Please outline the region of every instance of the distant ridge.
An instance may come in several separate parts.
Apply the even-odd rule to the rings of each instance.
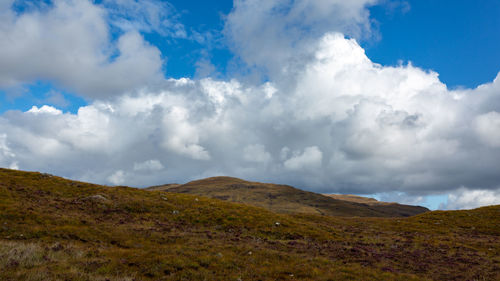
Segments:
[[[377,200],[373,198],[365,197],[354,195],[349,195],[351,194],[346,195],[338,194],[321,194],[323,195],[334,199],[352,202],[365,204],[370,205],[381,205],[396,204],[398,203],[394,203],[382,202]]]
[[[194,181],[182,185],[172,184],[147,188],[150,190],[160,190],[168,192],[192,194],[234,202],[242,203],[265,208],[274,212],[283,213],[296,213],[317,214],[335,216],[381,217],[407,217],[423,213],[429,211],[426,207],[404,205],[392,203],[379,202],[373,199],[355,196],[347,196],[325,195],[301,190],[291,186],[256,182],[251,182],[236,178],[228,177],[212,177]]]
[[[176,187],[181,186],[181,184],[167,184],[165,185],[153,186],[146,188],[147,190],[154,191],[164,191],[168,189]]]

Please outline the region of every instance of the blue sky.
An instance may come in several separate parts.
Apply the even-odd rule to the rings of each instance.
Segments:
[[[374,43],[367,43],[367,54],[372,60],[384,64],[397,64],[399,60],[411,61],[417,66],[427,69],[432,69],[440,74],[440,79],[450,87],[468,87],[472,88],[494,79],[499,71],[500,61],[500,32],[500,2],[492,0],[473,1],[459,0],[455,1],[445,0],[436,1],[430,0],[420,0],[416,1],[408,1],[408,10],[392,12],[382,6],[378,6],[371,9],[373,16],[379,23],[381,39]]]
[[[500,166],[500,79],[495,79],[500,69],[500,1],[366,0],[349,1],[333,0],[225,0],[221,1],[107,0],[2,0],[0,6],[0,166],[48,172],[76,179],[106,184],[124,184],[140,186],[177,182],[217,175],[235,176],[253,180],[286,183],[314,191],[373,195],[382,200],[449,209],[470,208],[500,202],[500,176],[496,167]]]

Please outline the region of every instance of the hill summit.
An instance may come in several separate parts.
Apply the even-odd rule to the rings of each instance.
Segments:
[[[177,193],[184,193],[191,194],[251,205],[264,208],[279,213],[299,213],[338,216],[381,217],[407,217],[423,213],[429,211],[426,207],[404,205],[395,203],[388,203],[375,201],[362,197],[357,197],[358,200],[352,200],[353,197],[326,195],[301,190],[287,185],[253,182],[231,177],[213,177],[194,181],[181,185],[173,184],[152,187],[148,190],[158,190]]]

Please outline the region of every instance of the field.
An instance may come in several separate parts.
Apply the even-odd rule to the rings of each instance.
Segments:
[[[49,175],[0,169],[0,280],[500,280],[500,205],[473,210],[446,212],[431,212],[407,218],[379,218],[339,217],[311,214],[281,214],[257,207],[193,195],[142,190],[128,187],[107,187],[72,181]]]

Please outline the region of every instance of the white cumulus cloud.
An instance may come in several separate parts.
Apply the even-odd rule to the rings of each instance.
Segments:
[[[114,42],[107,20],[108,10],[87,0],[55,0],[51,6],[43,5],[39,8],[27,9],[22,13],[17,13],[11,9],[11,3],[0,6],[0,66],[0,87],[9,88],[41,80],[51,81],[60,86],[90,98],[103,97],[132,90],[162,78],[161,69],[163,61],[159,50],[145,41],[136,28],[127,30]]]
[[[62,111],[54,107],[45,105],[39,108],[37,106],[33,106],[28,112],[33,114],[36,115],[43,114],[58,115],[62,114]]]
[[[47,171],[69,177],[103,183],[117,183],[119,178],[126,180],[123,184],[142,186],[172,182],[184,182],[190,179],[213,175],[228,175],[257,180],[286,183],[322,192],[338,192],[368,194],[398,191],[416,196],[450,192],[467,185],[470,190],[492,190],[497,188],[500,177],[498,171],[500,152],[494,144],[496,115],[491,113],[500,110],[500,79],[475,89],[448,90],[435,73],[422,70],[409,64],[392,67],[381,66],[369,60],[358,42],[333,32],[317,40],[315,55],[293,74],[295,83],[286,85],[272,81],[256,85],[236,81],[221,81],[210,79],[194,80],[185,78],[168,80],[153,87],[105,101],[97,101],[79,109],[76,114],[34,114],[30,112],[9,111],[0,117],[0,130],[13,155],[4,166],[16,161],[21,169]],[[146,158],[167,165],[169,169],[156,169],[156,162],[145,162]],[[121,170],[122,177],[108,178]],[[144,174],[143,166],[155,172]],[[481,133],[489,133],[487,143]]]
[[[263,67],[268,70],[267,74],[272,76],[279,75],[282,71],[292,72],[294,66],[303,64],[305,59],[315,50],[311,46],[315,41],[326,33],[334,31],[343,33],[357,38],[370,36],[371,25],[368,8],[380,1],[377,0],[299,0],[295,1],[285,0],[235,0],[232,12],[228,15],[224,32],[231,43],[232,50],[245,62],[251,66]]]

